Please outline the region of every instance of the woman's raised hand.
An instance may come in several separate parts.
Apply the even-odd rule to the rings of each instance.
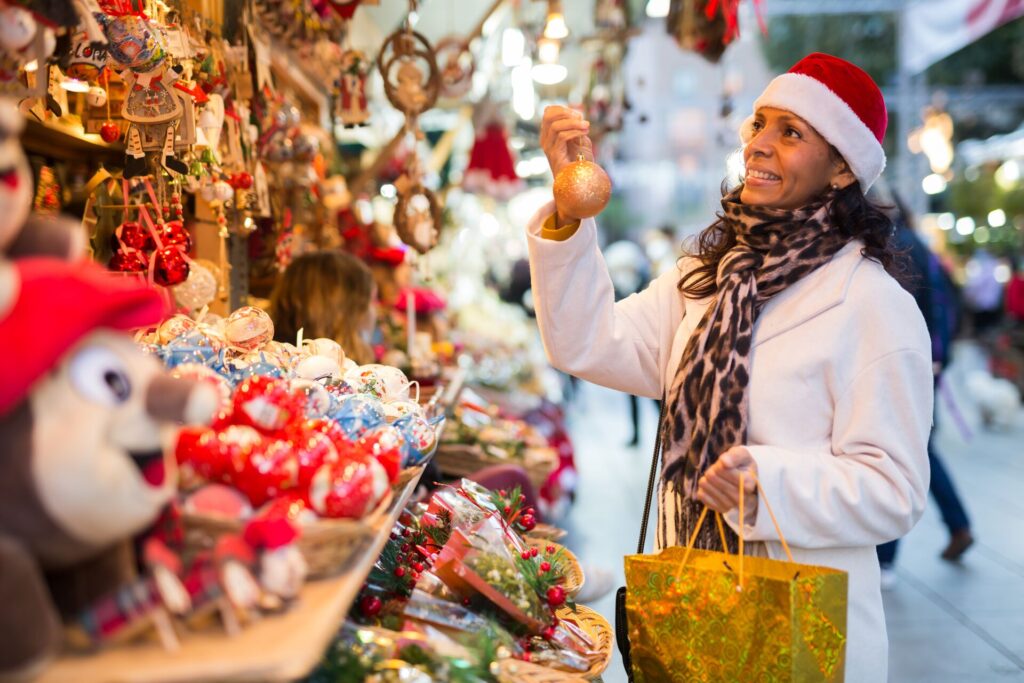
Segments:
[[[582,153],[587,160],[593,161],[592,144],[588,134],[590,125],[578,111],[564,106],[552,105],[545,108],[541,126],[540,143],[546,156],[553,175],[557,176],[560,170],[567,165],[577,160],[578,155]]]

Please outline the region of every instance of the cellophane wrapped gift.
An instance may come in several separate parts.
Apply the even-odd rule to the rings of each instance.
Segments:
[[[637,683],[712,683],[757,681],[761,683],[840,683],[844,678],[847,602],[847,576],[845,571],[755,557],[743,557],[742,591],[738,589],[740,557],[712,551],[693,550],[684,566],[685,547],[670,547],[657,554],[628,556],[625,561],[629,634],[634,675]]]

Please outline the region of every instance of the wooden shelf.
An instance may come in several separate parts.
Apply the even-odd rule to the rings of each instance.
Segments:
[[[116,160],[123,158],[125,147],[119,142],[112,144],[104,142],[98,135],[84,133],[79,126],[66,125],[56,122],[46,124],[28,116],[21,142],[27,152],[58,159],[79,159],[98,158],[104,160]]]
[[[306,676],[319,663],[331,640],[339,628],[387,540],[395,521],[418,484],[419,474],[407,483],[387,514],[380,521],[375,535],[343,575],[307,583],[296,605],[283,615],[269,616],[247,627],[234,639],[214,627],[207,631],[183,633],[179,652],[167,652],[154,641],[111,648],[95,655],[65,655],[60,658],[38,679],[39,683],[169,683],[203,681],[291,681]]]

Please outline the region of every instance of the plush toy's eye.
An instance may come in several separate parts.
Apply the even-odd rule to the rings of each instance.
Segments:
[[[77,391],[86,399],[111,406],[125,402],[131,394],[131,384],[123,363],[117,355],[108,349],[100,347],[92,347],[81,350],[69,363],[69,372],[71,381]]]

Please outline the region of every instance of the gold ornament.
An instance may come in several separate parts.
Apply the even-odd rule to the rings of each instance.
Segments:
[[[611,197],[611,182],[609,177],[601,167],[580,155],[576,161],[563,168],[554,180],[553,192],[558,214],[565,218],[582,219],[594,217],[604,209]]]

